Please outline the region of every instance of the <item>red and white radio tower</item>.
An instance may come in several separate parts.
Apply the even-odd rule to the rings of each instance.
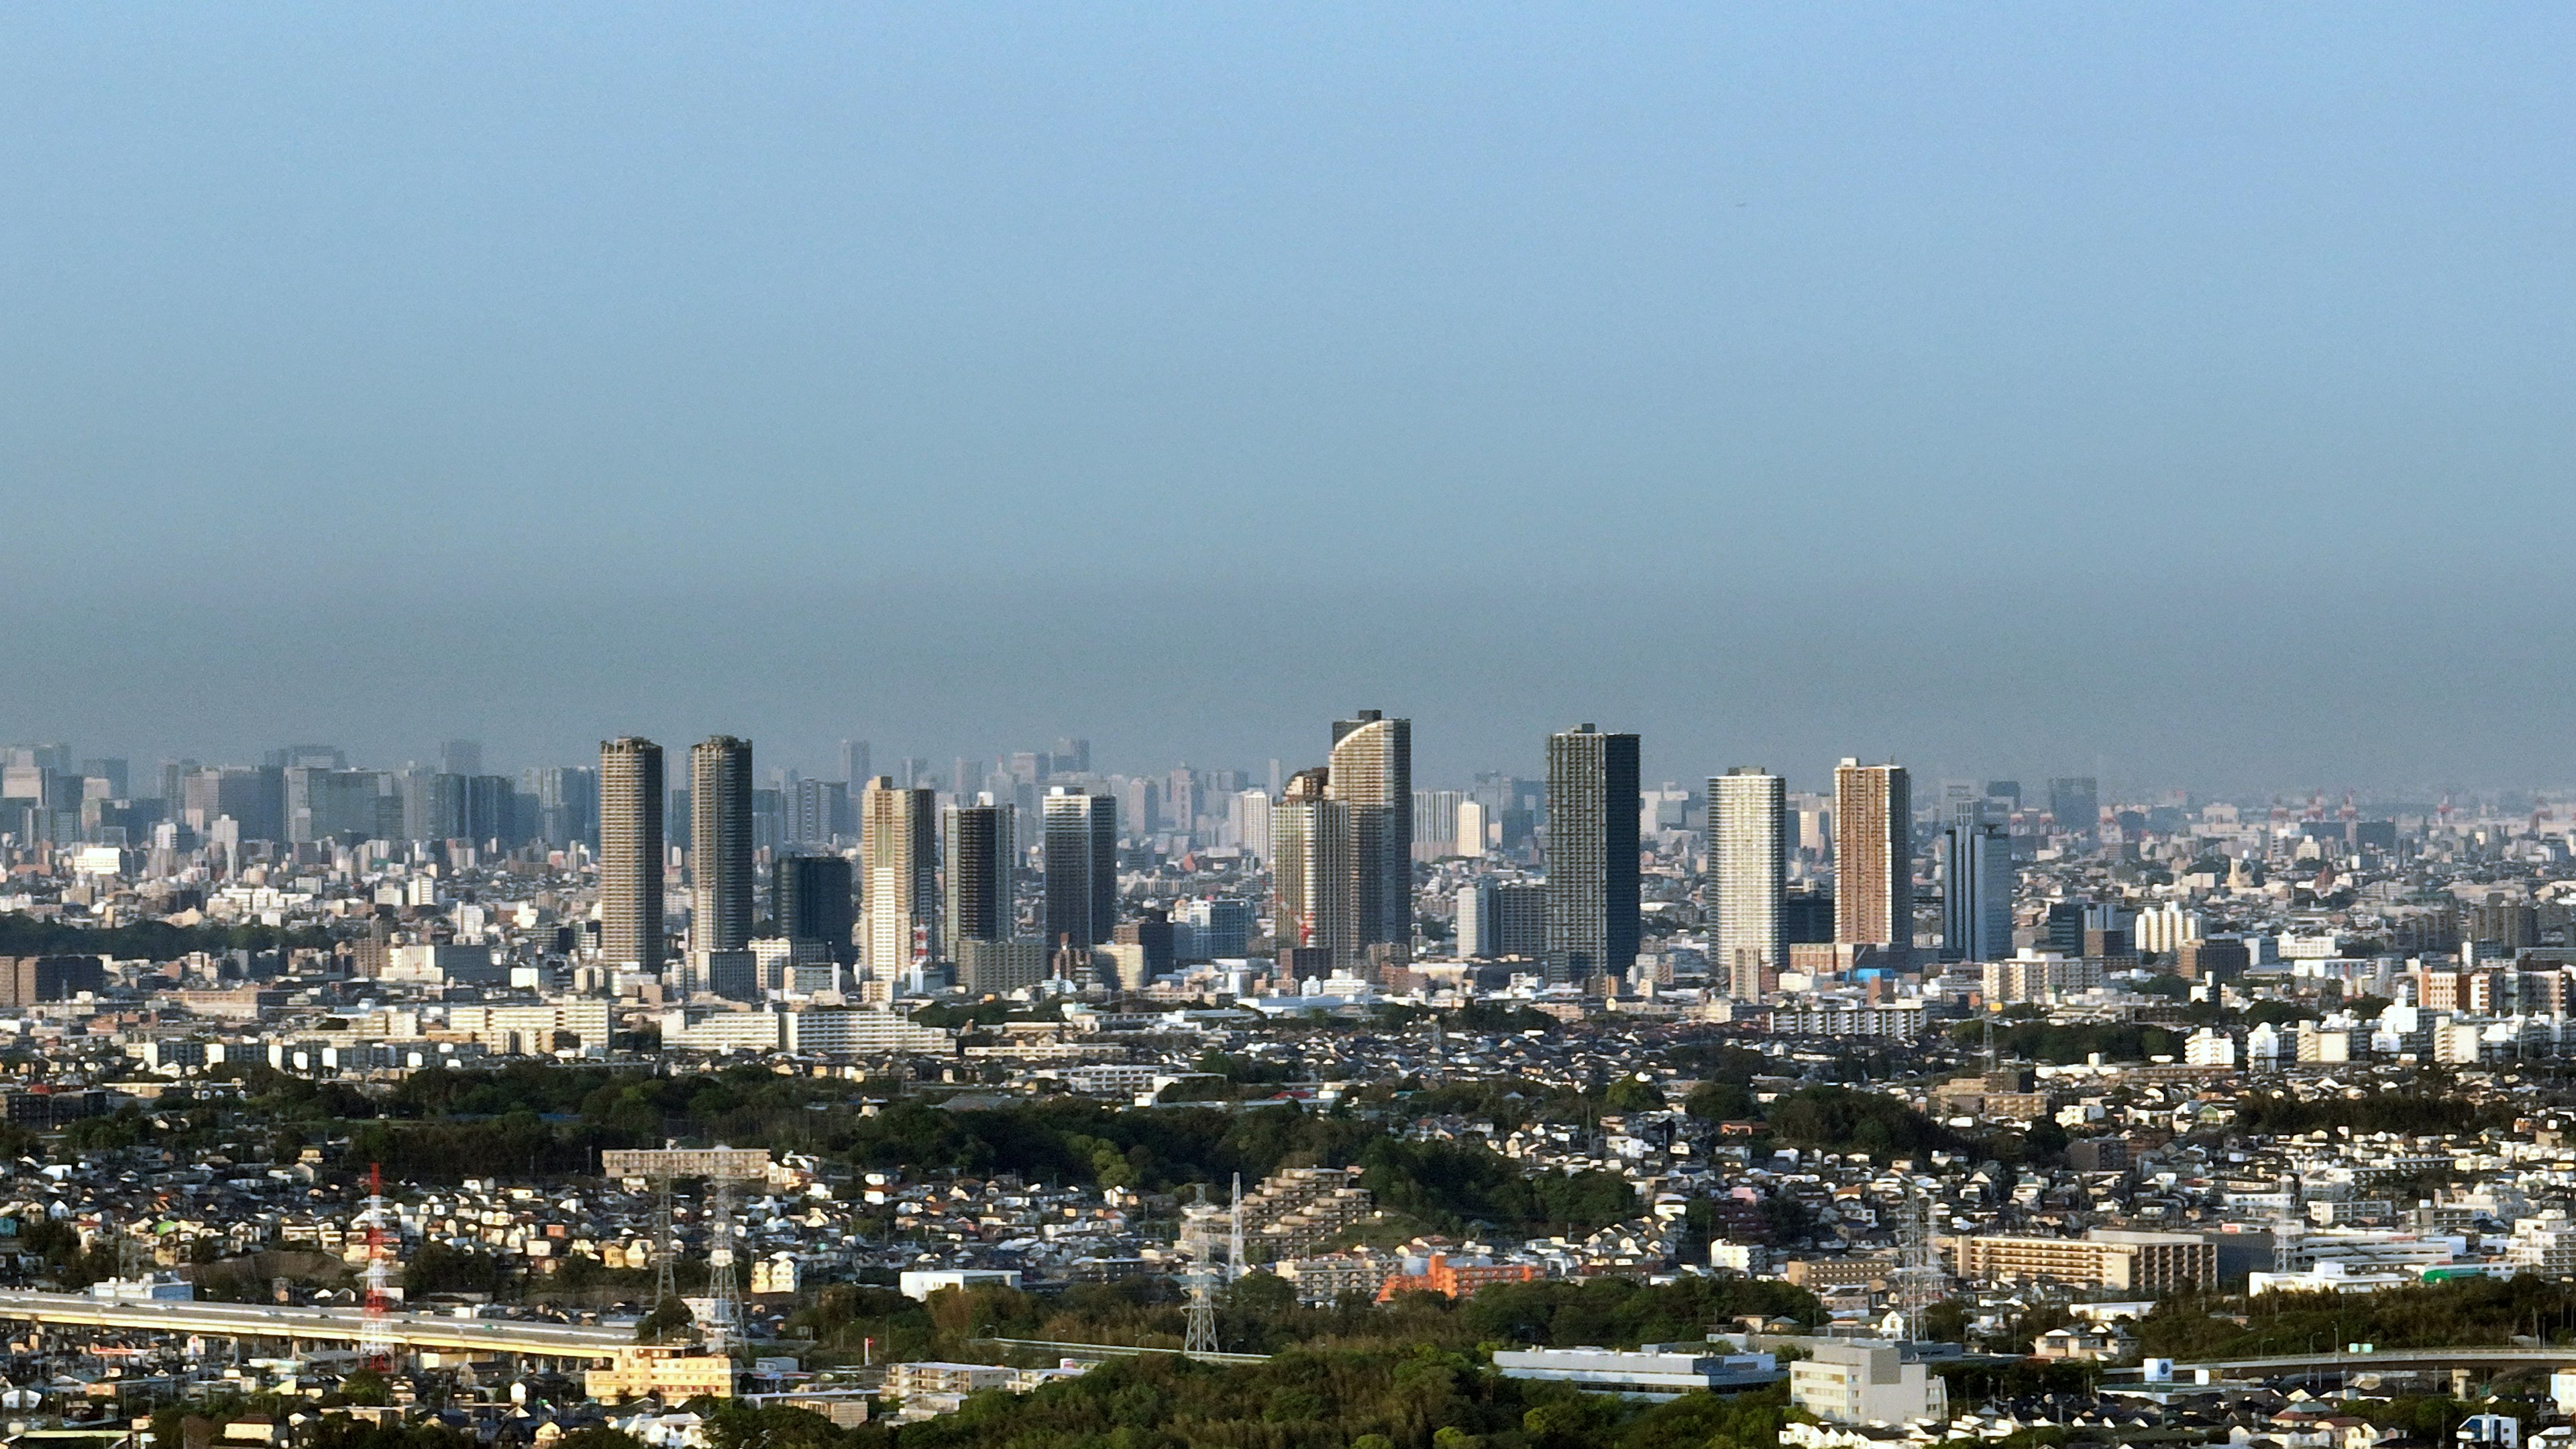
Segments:
[[[390,1302],[389,1285],[391,1250],[384,1227],[384,1207],[380,1164],[371,1164],[369,1179],[370,1192],[365,1220],[365,1244],[367,1256],[363,1323],[359,1353],[362,1364],[381,1373],[390,1371],[394,1358],[393,1335],[387,1317]]]

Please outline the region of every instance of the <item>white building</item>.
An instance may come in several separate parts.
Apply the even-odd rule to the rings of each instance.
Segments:
[[[2185,1043],[2185,1061],[2187,1065],[2199,1067],[2234,1067],[2237,1063],[2237,1048],[2232,1034],[2205,1026],[2196,1031]]]
[[[1770,1383],[1779,1377],[1774,1354],[1767,1353],[1709,1353],[1707,1343],[1691,1344],[1647,1344],[1632,1352],[1587,1347],[1494,1352],[1493,1363],[1503,1377],[1563,1382],[1587,1391],[1640,1399],[1669,1400],[1690,1392],[1734,1389]]]
[[[1791,1364],[1791,1395],[1793,1403],[1831,1422],[1898,1425],[1918,1420],[1947,1419],[1945,1386],[1922,1362],[1905,1362],[1903,1347],[1894,1342],[1861,1340],[1816,1344],[1809,1359]]]

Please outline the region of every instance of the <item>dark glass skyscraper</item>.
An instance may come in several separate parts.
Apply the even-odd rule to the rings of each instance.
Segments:
[[[949,808],[944,823],[944,868],[943,953],[950,961],[960,959],[958,943],[965,940],[1004,941],[1014,935],[1013,890],[1015,875],[1014,810],[1011,806],[986,803]]]
[[[794,941],[823,943],[833,961],[847,966],[856,958],[853,937],[855,914],[852,865],[848,859],[838,855],[787,855],[777,858],[772,869],[773,906],[780,934]]]
[[[1603,734],[1589,723],[1550,737],[1548,749],[1547,894],[1547,965],[1552,982],[1583,982],[1605,973],[1625,974],[1633,965],[1641,939],[1640,796],[1640,748],[1637,734]]]
[[[1069,944],[1079,949],[1108,941],[1114,928],[1117,898],[1117,818],[1115,798],[1057,786],[1044,797],[1044,905],[1046,944],[1050,952]]]

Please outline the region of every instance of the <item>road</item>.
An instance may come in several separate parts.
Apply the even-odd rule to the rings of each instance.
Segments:
[[[2259,1377],[2314,1370],[2363,1372],[2435,1367],[2576,1366],[2576,1346],[2549,1347],[2475,1347],[2377,1350],[2368,1354],[2328,1353],[2275,1356],[2203,1362],[2175,1362],[2173,1371],[2179,1379],[2203,1368],[2223,1375]]]
[[[57,1325],[149,1330],[221,1338],[256,1338],[357,1343],[366,1336],[366,1314],[352,1310],[203,1302],[143,1302],[94,1299],[83,1295],[0,1291],[0,1319]],[[631,1332],[619,1329],[391,1312],[384,1317],[385,1335],[397,1345],[418,1349],[507,1353],[605,1362],[635,1342]]]

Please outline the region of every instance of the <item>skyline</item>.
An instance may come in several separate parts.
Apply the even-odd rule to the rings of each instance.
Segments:
[[[1118,761],[1302,759],[1307,716],[1365,698],[1420,719],[1425,778],[1532,765],[1533,741],[1586,717],[1640,733],[1658,779],[1757,764],[1809,781],[1843,754],[2240,792],[2439,781],[2507,789],[2569,782],[2576,648],[2542,623],[2574,600],[2490,540],[2576,524],[2576,277],[2562,263],[2576,208],[2545,140],[2576,124],[2556,69],[2576,19],[2554,11],[1830,16],[1790,7],[1566,17],[1474,11],[958,16],[896,7],[454,15],[281,6],[130,22],[97,11],[23,11],[0,22],[0,113],[20,202],[0,219],[0,275],[20,303],[0,350],[0,484],[19,538],[0,736],[91,740],[138,755],[328,737],[376,757],[468,732],[510,758],[570,758],[599,737],[748,731],[809,762],[847,733],[908,750],[1082,732]]]

